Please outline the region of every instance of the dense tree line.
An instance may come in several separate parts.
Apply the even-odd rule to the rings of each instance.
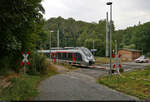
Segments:
[[[122,36],[118,37],[120,36],[114,37],[116,38],[120,41],[119,46],[121,48],[127,48],[134,49],[143,50],[143,54],[148,54],[146,55],[150,56],[150,46],[149,48],[150,44],[150,22],[147,22],[147,23],[136,25],[132,27],[128,27],[127,29],[123,30],[116,31],[115,36],[117,35],[117,34]]]
[[[44,9],[41,4],[41,1],[43,0],[0,0],[0,48],[0,70],[4,70],[8,68],[15,69],[17,65],[19,65],[20,62],[22,58],[22,55],[19,53],[22,51],[28,51],[32,52],[36,47],[41,38],[40,35],[45,32],[44,31],[42,28],[42,27],[44,23],[43,17]]]
[[[72,18],[65,19],[61,17],[56,17],[58,18],[51,18],[47,20],[44,26],[44,29],[47,33],[47,37],[51,30],[55,31],[52,34],[52,46],[55,47],[57,46],[57,31],[59,28],[60,36],[60,46],[63,47],[68,46],[72,47],[79,46],[83,46],[88,48],[91,49],[93,48],[93,39],[95,43],[95,47],[98,51],[96,53],[97,56],[105,56],[105,48],[106,42],[105,44],[106,34],[106,29],[105,31],[106,24],[105,20],[101,20],[97,23],[90,23],[82,21],[77,21]],[[146,54],[149,52],[150,52],[149,44],[150,40],[150,32],[149,28],[150,26],[150,22],[146,22],[148,23],[137,25],[138,26],[129,27],[123,30],[115,30],[115,27],[113,23],[112,32],[113,32],[112,37],[112,48],[114,51],[115,47],[115,39],[117,42],[118,48],[125,48],[134,49],[143,50],[144,54]],[[47,49],[48,47],[48,42],[47,44]]]

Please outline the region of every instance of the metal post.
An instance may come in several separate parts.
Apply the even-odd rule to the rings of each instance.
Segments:
[[[50,47],[49,46],[50,53],[50,61],[51,59],[51,30],[50,33],[50,43],[49,41],[50,45],[49,43]]]
[[[108,2],[105,4],[110,5],[110,76],[112,76],[112,2]]]
[[[26,73],[25,68],[26,64],[26,60],[24,63],[24,75]]]
[[[110,6],[110,76],[112,76],[112,3]]]
[[[50,47],[49,46],[50,53],[50,61],[51,59],[51,33],[55,31],[50,31],[50,43],[49,41],[50,45],[49,43]]]
[[[59,48],[59,29],[58,27],[57,36],[57,42],[58,40],[57,45],[58,50]],[[56,56],[57,60],[57,64],[58,62],[58,52]]]
[[[94,50],[94,39],[93,41],[93,50]],[[93,51],[93,56],[95,54],[94,51]]]
[[[116,51],[115,55],[117,55],[117,40],[115,40],[115,53]]]
[[[59,49],[59,30],[58,28],[57,35],[57,46]]]
[[[108,42],[108,31],[109,33],[108,29],[109,31],[108,26],[108,11],[106,14],[106,50],[105,54],[107,58],[109,55],[109,50],[108,45],[109,47]]]

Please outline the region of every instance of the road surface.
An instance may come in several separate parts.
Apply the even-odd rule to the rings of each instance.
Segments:
[[[79,68],[78,70],[70,71],[69,72],[67,71],[64,73],[54,76],[51,77],[41,82],[41,83],[39,87],[39,94],[37,98],[34,100],[138,100],[138,98],[121,93],[106,87],[97,83],[96,82],[96,78],[97,78],[101,75],[103,75],[107,73],[106,71],[102,70],[87,69],[83,68]],[[57,67],[62,68],[62,67],[57,65]]]

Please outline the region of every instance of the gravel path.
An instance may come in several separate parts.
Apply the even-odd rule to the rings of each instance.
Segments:
[[[107,72],[102,72],[98,70],[93,70],[93,72],[91,70],[91,73],[89,69],[80,69],[74,71],[68,72],[54,76],[51,77],[41,82],[40,86],[39,87],[39,96],[34,100],[137,100],[137,98],[130,96],[124,94],[111,89],[97,83],[95,78],[96,78],[100,75],[105,73]],[[95,72],[100,73],[97,77]],[[58,65],[57,67],[59,67]],[[91,74],[92,72],[93,74]]]

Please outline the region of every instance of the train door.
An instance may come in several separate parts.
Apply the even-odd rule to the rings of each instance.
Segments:
[[[56,62],[56,53],[52,53],[52,56],[53,62]]]

